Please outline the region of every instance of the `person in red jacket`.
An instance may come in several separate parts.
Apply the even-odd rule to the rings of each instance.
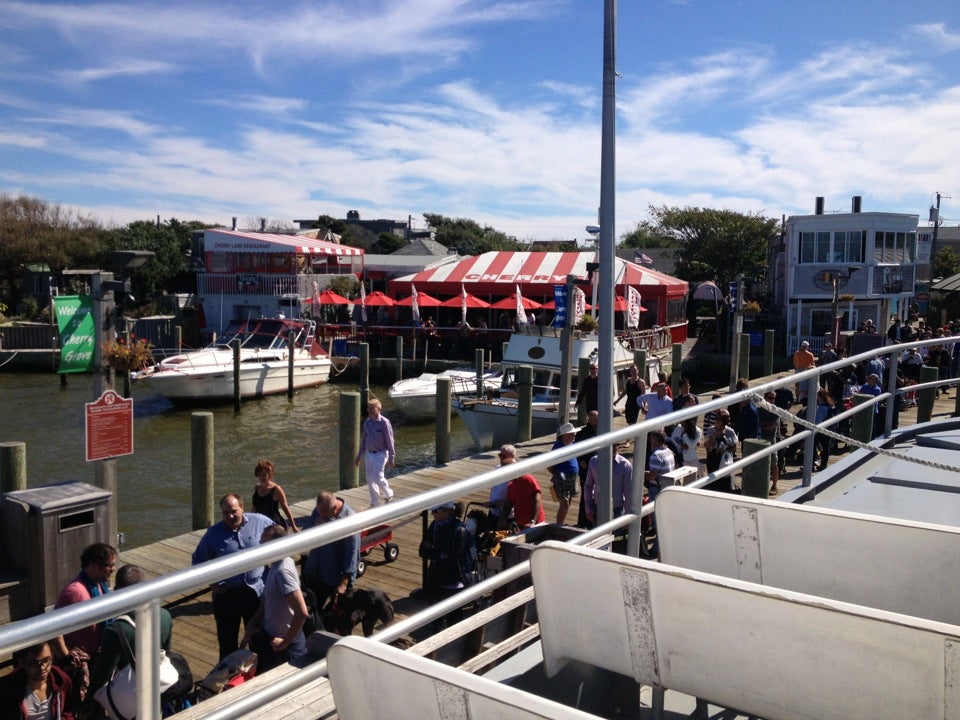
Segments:
[[[49,718],[53,720],[74,720],[75,714],[68,700],[72,691],[72,683],[68,676],[53,664],[54,657],[49,643],[44,642],[19,650],[12,655],[16,670],[0,681],[0,717],[11,720],[37,718]]]

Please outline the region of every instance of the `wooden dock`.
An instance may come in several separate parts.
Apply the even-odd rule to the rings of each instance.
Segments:
[[[381,550],[377,547],[368,555],[366,574],[356,582],[356,587],[381,589],[387,593],[401,618],[424,608],[424,601],[412,594],[422,586],[422,562],[417,553],[422,534],[422,515],[418,514],[393,524],[393,541],[401,548],[396,562],[387,563]],[[193,596],[168,599],[167,606],[174,618],[173,649],[187,657],[196,679],[202,679],[219,661],[210,592],[203,592]],[[398,498],[405,498],[468,478],[498,466],[497,451],[488,451],[438,467],[427,467],[389,480]],[[204,531],[200,530],[136,548],[121,550],[120,564],[131,563],[141,566],[148,578],[189,567],[192,553]],[[364,486],[337,492],[354,510],[361,511],[369,507],[369,493]],[[548,451],[554,438],[543,438],[522,444],[519,449],[520,458]],[[546,490],[550,482],[546,473],[537,473],[544,491],[544,503],[548,521],[556,517],[556,504]],[[292,508],[298,521],[309,516],[316,502],[312,499],[292,504]],[[484,492],[460,499],[465,503],[485,503],[488,495]],[[575,502],[570,514],[575,520],[577,508]]]

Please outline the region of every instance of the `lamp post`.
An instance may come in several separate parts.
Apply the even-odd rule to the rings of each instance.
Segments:
[[[840,280],[848,281],[859,268],[853,267],[849,267],[846,276],[839,272],[829,271],[830,281],[832,285],[832,301],[831,305],[832,317],[831,341],[836,349],[839,345],[839,337],[841,316],[839,314],[839,298]]]

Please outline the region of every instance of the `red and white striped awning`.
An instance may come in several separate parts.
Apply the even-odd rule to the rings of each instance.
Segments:
[[[493,251],[389,281],[394,293],[408,291],[411,284],[435,294],[459,294],[461,283],[472,293],[478,295],[508,295],[515,285],[519,285],[523,294],[532,297],[552,297],[554,285],[563,285],[568,275],[587,278],[587,262],[594,262],[595,252],[521,252]],[[663,295],[684,295],[689,287],[686,282],[645,267],[617,258],[616,263],[615,280],[617,287],[631,285],[641,288],[641,293]]]
[[[260,253],[293,252],[303,254],[313,254],[347,256],[362,256],[365,252],[360,248],[325,241],[305,236],[246,232],[216,229],[208,229],[204,235],[204,252],[247,252]]]

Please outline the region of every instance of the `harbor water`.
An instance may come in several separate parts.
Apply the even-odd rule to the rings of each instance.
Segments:
[[[336,490],[339,485],[339,393],[358,390],[353,384],[330,384],[298,391],[291,402],[284,395],[243,402],[241,413],[234,413],[232,403],[200,409],[214,414],[215,458],[215,497],[231,491],[240,493],[248,505],[254,483],[253,468],[259,458],[268,458],[276,465],[276,479],[292,502],[310,499],[320,490]],[[191,413],[197,409],[177,409],[163,398],[134,390],[134,454],[117,458],[118,525],[126,547],[135,547],[191,530]],[[0,442],[26,442],[27,484],[31,488],[69,481],[94,482],[94,465],[84,461],[84,404],[93,401],[93,378],[88,375],[71,375],[65,388],[55,374],[0,373]],[[409,423],[392,407],[385,387],[372,386],[370,391],[384,403],[384,414],[394,423],[398,466],[388,472],[388,478],[435,463],[434,424]],[[463,423],[454,415],[451,424],[451,459],[463,457],[473,452],[473,443]]]

